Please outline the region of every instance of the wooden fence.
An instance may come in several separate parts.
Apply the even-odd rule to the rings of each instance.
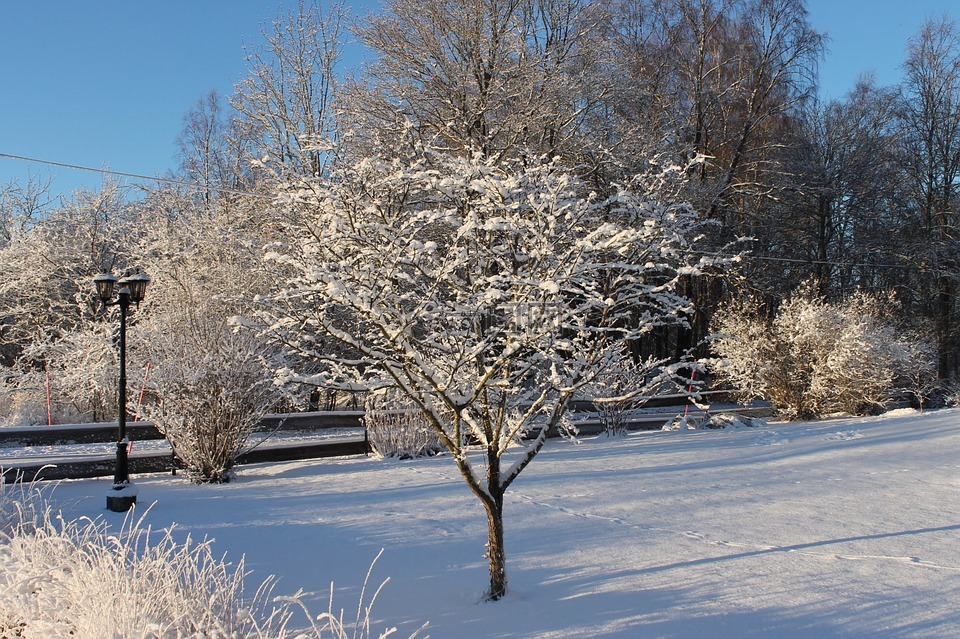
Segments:
[[[118,424],[108,423],[0,428],[0,466],[5,472],[3,479],[8,483],[21,476],[24,480],[43,479],[72,479],[111,476],[115,467],[116,452],[102,453],[73,452],[78,444],[117,442]],[[238,457],[238,464],[270,462],[366,454],[369,448],[362,420],[363,411],[266,414],[252,440],[256,443]],[[172,472],[183,467],[168,445],[159,450],[137,450],[136,442],[165,440],[163,436],[151,422],[132,422],[127,424],[127,435],[135,445],[129,457],[130,473]],[[293,431],[320,433],[332,430],[349,431],[345,436],[320,441],[284,443],[282,438],[271,439],[270,434]],[[47,450],[23,452],[25,447],[42,447]]]
[[[109,476],[114,473],[116,452],[85,453],[69,451],[73,445],[89,443],[116,443],[118,426],[114,423],[0,428],[0,466],[5,472],[3,478],[6,483],[21,477],[26,480],[41,479],[71,479]],[[321,411],[315,412],[265,415],[253,440],[257,443],[238,457],[238,464],[260,463],[367,454],[371,451],[361,411]],[[624,422],[628,430],[658,430],[677,415],[687,410],[691,416],[704,415],[698,408],[690,408],[686,396],[669,396],[647,404],[645,408],[660,407],[661,411],[631,416]],[[129,457],[130,473],[174,472],[182,466],[167,444],[159,450],[137,450],[136,445]],[[164,440],[163,436],[150,422],[134,422],[126,424],[128,436],[133,442]],[[282,437],[271,439],[270,434],[297,431],[319,434],[332,430],[344,431],[338,437],[315,441],[284,442]],[[602,432],[603,426],[598,418],[585,417],[576,421],[579,433],[585,436]],[[769,408],[737,406],[711,411],[712,414],[727,412],[758,416],[769,415]],[[591,411],[592,407],[587,401],[574,406],[577,411]],[[24,447],[43,447],[47,450],[24,453]],[[719,393],[710,399],[715,401],[723,398]]]

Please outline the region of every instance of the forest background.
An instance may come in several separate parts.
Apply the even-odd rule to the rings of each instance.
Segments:
[[[260,261],[262,245],[283,238],[289,221],[275,196],[299,178],[323,176],[338,164],[378,154],[401,157],[417,145],[455,154],[479,153],[496,164],[549,156],[601,195],[632,179],[678,166],[682,184],[669,196],[682,199],[721,230],[697,249],[707,259],[740,259],[739,267],[722,278],[695,277],[679,283],[693,303],[683,322],[648,332],[635,346],[638,352],[668,359],[695,349],[704,356],[714,314],[724,301],[749,296],[769,315],[805,281],[826,300],[844,300],[858,290],[891,295],[890,313],[936,341],[939,376],[951,380],[960,368],[957,291],[960,287],[956,222],[960,207],[960,27],[946,16],[933,18],[908,40],[901,83],[882,87],[866,75],[847,95],[825,102],[818,97],[818,69],[828,43],[810,22],[805,3],[756,0],[503,1],[398,0],[358,18],[343,7],[303,3],[264,27],[264,44],[246,50],[246,71],[230,95],[205,94],[185,116],[178,141],[179,167],[157,182],[130,187],[121,177],[106,179],[101,188],[59,195],[41,174],[4,184],[0,198],[0,297],[3,301],[0,360],[11,399],[8,414],[40,422],[50,386],[61,417],[103,418],[111,412],[113,380],[108,351],[91,347],[102,342],[103,322],[88,282],[98,271],[143,268],[157,281],[138,326],[145,362],[151,348],[191,348],[163,342],[178,327],[220,321],[197,332],[221,331],[244,304],[276,287],[278,274]],[[358,42],[370,53],[363,67],[343,71],[344,51]]]

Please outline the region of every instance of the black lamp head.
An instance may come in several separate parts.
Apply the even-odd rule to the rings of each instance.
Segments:
[[[138,305],[143,301],[148,284],[151,282],[151,278],[145,274],[139,273],[125,278],[119,282],[121,286],[127,288],[129,292],[130,300]]]
[[[118,281],[118,278],[109,273],[102,273],[97,275],[94,279],[97,293],[101,300],[105,303],[111,299],[113,295],[113,291],[115,286]]]

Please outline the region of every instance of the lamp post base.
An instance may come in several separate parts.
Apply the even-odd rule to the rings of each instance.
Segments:
[[[119,484],[114,484],[107,494],[106,503],[108,509],[114,512],[127,512],[137,501],[137,491],[131,482]]]

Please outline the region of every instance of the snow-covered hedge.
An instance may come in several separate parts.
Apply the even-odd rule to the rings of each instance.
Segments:
[[[882,409],[898,389],[921,397],[929,390],[936,373],[934,348],[928,341],[903,329],[891,320],[890,310],[894,302],[888,298],[860,292],[840,303],[827,303],[805,285],[784,303],[772,318],[764,317],[753,299],[724,306],[715,317],[715,329],[719,336],[713,347],[720,359],[713,362],[713,370],[720,381],[730,383],[747,400],[759,397],[771,401],[780,415],[788,419],[811,418],[835,412],[862,414]]]
[[[661,430],[666,431],[711,430],[737,430],[747,428],[757,428],[764,425],[764,420],[735,414],[723,413],[725,414],[708,415],[704,416],[700,414],[679,416],[663,426]]]

